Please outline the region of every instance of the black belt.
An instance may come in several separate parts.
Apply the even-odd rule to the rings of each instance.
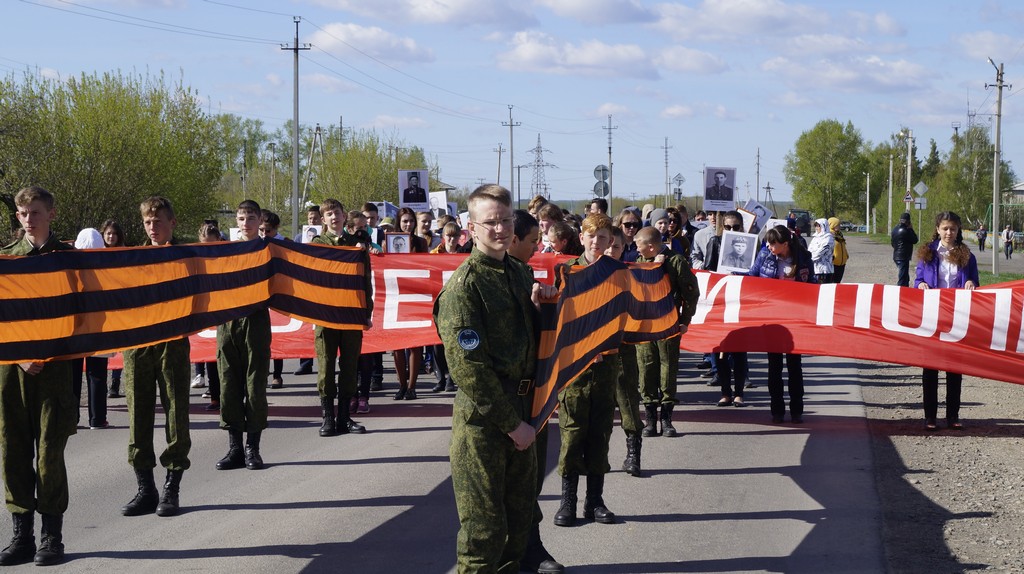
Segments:
[[[507,380],[502,380],[502,386],[504,391],[511,394],[515,394],[521,396],[526,396],[534,386],[534,379],[525,379],[515,380],[509,379]]]

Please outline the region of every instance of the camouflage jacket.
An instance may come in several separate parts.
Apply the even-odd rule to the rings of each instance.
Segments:
[[[691,319],[695,312],[699,293],[699,286],[697,280],[685,258],[671,249],[665,248],[660,254],[665,256],[663,267],[668,275],[672,286],[673,295],[679,314],[679,322],[683,325],[689,325]],[[642,257],[637,258],[637,263],[645,263],[651,262],[655,260]]]
[[[322,234],[315,237],[308,243],[335,246],[341,246],[356,247],[362,245],[364,253],[364,289],[366,297],[366,309],[368,313],[372,313],[373,309],[373,297],[372,272],[370,259],[365,239],[355,235],[344,233],[341,237],[329,230],[325,230]]]
[[[480,416],[506,433],[512,431],[531,414],[524,411],[523,402],[518,401],[503,388],[503,384],[535,376],[537,334],[535,330],[535,309],[531,301],[533,278],[527,266],[507,254],[501,262],[474,249],[471,254],[456,270],[440,292],[434,306],[433,314],[438,333],[444,345],[450,371],[460,390],[455,407],[460,408],[460,398],[465,397]]]

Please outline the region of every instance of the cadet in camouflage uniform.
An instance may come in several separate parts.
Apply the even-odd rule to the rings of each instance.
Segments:
[[[615,391],[621,367],[617,353],[601,356],[582,373],[559,392],[559,424],[561,443],[558,471],[562,478],[561,503],[554,517],[554,524],[560,526],[576,525],[577,495],[579,475],[587,476],[587,491],[584,507],[584,518],[606,524],[615,523],[615,516],[605,505],[603,498],[604,479],[610,468],[608,460],[609,443],[614,421]],[[588,265],[601,258],[611,242],[611,219],[602,213],[591,213],[583,222],[580,237],[584,252],[581,256],[567,261],[566,265]]]
[[[12,543],[0,553],[0,567],[34,561],[38,566],[63,562],[62,520],[69,503],[69,493],[64,453],[68,438],[76,433],[79,409],[73,390],[70,361],[49,361],[0,366],[0,460],[7,510],[12,513],[13,533]],[[18,219],[25,231],[24,238],[0,249],[2,255],[34,256],[61,250],[70,250],[74,247],[59,241],[50,231],[50,223],[55,217],[54,196],[40,186],[20,189],[15,198]],[[34,535],[34,514],[37,510],[42,516],[41,544],[37,552]]]
[[[679,350],[679,335],[655,342],[638,345],[637,354],[642,398],[646,412],[646,423],[641,435],[645,437],[662,435],[670,437],[678,436],[672,422],[672,413],[676,398]],[[643,228],[634,237],[638,251],[637,263],[660,261],[669,278],[680,324],[684,332],[695,311],[699,290],[697,281],[684,257],[664,245],[657,230],[653,228]],[[658,409],[659,401],[661,406],[661,432],[657,428]]]
[[[350,433],[365,434],[365,427],[350,418],[349,400],[356,395],[358,366],[363,336],[363,330],[343,330],[328,328],[317,325],[314,331],[316,356],[318,363],[318,376],[317,381],[323,416],[323,423],[319,431],[319,436],[326,437]],[[314,238],[310,243],[337,246],[358,246],[368,250],[370,240],[368,234],[363,237],[345,232],[344,227],[347,216],[342,203],[335,199],[326,199],[319,208],[324,224],[324,233]],[[364,258],[364,290],[368,320],[373,308],[372,274],[369,257]],[[338,376],[335,384],[335,361],[336,357],[338,361]],[[334,413],[334,403],[336,396],[338,400],[337,419]]]
[[[172,516],[178,513],[180,484],[184,471],[190,467],[189,455],[191,444],[189,429],[190,367],[190,345],[187,336],[182,338],[124,352],[124,375],[129,421],[128,461],[136,475],[138,490],[134,498],[121,508],[124,516],[137,516],[155,512],[160,516]],[[152,245],[168,245],[173,243],[173,231],[177,223],[170,201],[162,197],[150,197],[141,204],[140,209],[145,230]],[[162,497],[157,491],[153,472],[156,462],[154,447],[155,406],[158,388],[162,406],[166,414],[165,431],[167,446],[160,457],[160,462],[167,470]]]
[[[635,344],[624,344],[619,347],[619,356],[621,367],[615,390],[615,399],[620,413],[621,427],[626,436],[626,457],[623,462],[622,469],[632,476],[639,477],[641,473],[642,422],[639,410],[641,402],[639,391],[639,377]],[[616,226],[611,228],[612,242],[604,254],[621,262],[624,249],[625,237],[621,228]]]
[[[445,347],[451,373],[460,386],[454,402],[450,453],[452,478],[460,524],[457,540],[457,568],[460,573],[516,572],[526,546],[536,499],[536,457],[534,449],[535,431],[526,421],[530,415],[532,380],[535,371],[537,336],[531,292],[553,293],[553,288],[535,285],[526,265],[507,255],[513,232],[510,192],[499,186],[491,184],[478,187],[468,198],[470,221],[468,228],[474,239],[474,250],[449,279],[435,302],[434,320]]]
[[[267,427],[268,409],[266,390],[270,359],[271,333],[269,309],[264,308],[245,317],[217,326],[217,363],[221,384],[221,427],[229,432],[229,451],[215,466],[219,471],[245,467],[253,471],[264,467],[260,451],[261,432]],[[236,211],[236,221],[242,241],[257,239],[262,214],[260,206],[253,200],[243,200]],[[243,431],[246,435],[244,451],[242,445]]]

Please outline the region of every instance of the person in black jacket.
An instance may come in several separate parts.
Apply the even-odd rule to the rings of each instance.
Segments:
[[[911,217],[909,213],[903,213],[900,218],[900,223],[891,231],[891,244],[893,248],[893,259],[897,267],[898,275],[897,285],[905,287],[909,286],[909,263],[913,254],[914,246],[918,243],[919,239],[911,224]]]

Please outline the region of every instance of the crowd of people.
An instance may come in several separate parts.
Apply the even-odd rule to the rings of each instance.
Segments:
[[[538,434],[529,424],[537,346],[535,325],[539,299],[556,295],[558,288],[533,282],[529,261],[537,253],[567,254],[571,266],[589,266],[601,258],[661,265],[669,279],[680,331],[667,338],[606,353],[558,393],[561,495],[553,524],[565,527],[577,524],[579,478],[586,477],[582,519],[610,525],[617,520],[602,498],[615,410],[619,410],[627,451],[621,467],[631,476],[642,476],[642,438],[677,437],[673,413],[677,398],[680,341],[695,311],[699,290],[694,270],[717,271],[724,232],[745,230],[739,211],[696,213],[692,224],[686,206],[626,208],[610,218],[606,200],[595,199],[584,214],[573,214],[537,195],[524,210],[513,210],[507,189],[485,184],[469,195],[466,230],[453,215],[400,209],[394,221],[381,218],[373,202],[351,212],[333,198],[307,209],[307,222],[323,227],[309,242],[362,250],[367,317],[373,312],[372,256],[387,251],[391,233],[407,239],[408,253],[469,254],[438,296],[433,313],[441,344],[392,352],[399,385],[394,400],[416,400],[419,374],[434,373],[433,393],[455,393],[450,460],[460,522],[457,550],[459,570],[497,570],[514,562],[535,572],[561,572],[563,568],[544,548],[538,526],[542,518],[537,500],[546,469],[547,425]],[[270,360],[270,313],[265,308],[217,327],[217,362],[190,363],[188,337],[124,351],[124,369],[112,371],[108,389],[108,357],[0,366],[0,416],[7,432],[0,436],[8,508],[13,517],[13,542],[0,553],[0,566],[31,562],[46,565],[63,562],[62,517],[69,504],[63,453],[69,436],[76,432],[79,414],[53,405],[81,402],[84,374],[90,429],[107,428],[106,401],[124,389],[129,417],[128,462],[136,476],[137,492],[121,510],[125,516],[178,514],[181,480],[190,466],[189,389],[206,387],[207,409],[220,412],[220,427],[227,432],[227,453],[214,464],[218,470],[262,469],[261,437],[268,419],[267,388],[283,388],[283,362]],[[317,387],[323,419],[319,436],[367,432],[352,416],[370,412],[370,391],[382,391],[382,353],[361,353],[363,331],[316,327],[314,334]],[[814,220],[811,236],[804,238],[794,222],[761,230],[747,275],[784,281],[839,283],[850,255],[837,218]],[[932,240],[918,250],[915,288],[948,288],[974,289],[979,283],[976,259],[963,242],[960,219],[954,212],[939,213]],[[56,199],[45,189],[29,186],[15,196],[23,234],[1,253],[32,256],[70,248],[50,231]],[[767,353],[771,422],[803,423],[804,382],[799,354]],[[750,387],[748,353],[708,351],[701,364],[722,392],[717,406],[745,407],[744,389]],[[174,245],[177,221],[170,201],[152,196],[139,205],[148,245]],[[242,241],[279,235],[280,218],[250,199],[239,203],[233,223]],[[906,214],[892,236],[899,285],[909,285],[910,252],[918,240]],[[73,247],[86,250],[126,245],[121,225],[110,220],[80,233]],[[936,430],[938,371],[923,370],[926,429]],[[949,428],[959,430],[960,374],[947,373],[946,421]],[[157,398],[166,414],[165,447],[158,457],[153,446]],[[226,240],[216,220],[207,220],[197,232],[201,243]],[[42,516],[41,544],[35,545],[34,514]],[[305,358],[296,374],[312,374],[314,358]],[[162,489],[157,487],[154,470],[159,462],[166,472]],[[787,370],[788,406],[785,397],[783,365]]]

